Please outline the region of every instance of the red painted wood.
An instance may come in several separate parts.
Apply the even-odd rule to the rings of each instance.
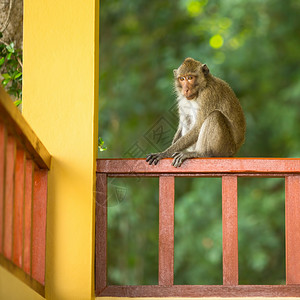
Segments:
[[[14,203],[13,232],[13,260],[14,264],[21,268],[23,264],[23,227],[24,205],[24,194],[25,172],[25,152],[21,149],[17,149],[16,159],[15,174],[15,182],[14,189],[15,199]]]
[[[271,158],[200,158],[190,159],[184,162],[180,168],[176,168],[171,165],[172,159],[164,159],[160,161],[158,165],[149,165],[144,159],[97,159],[97,172],[100,172],[110,174],[126,174],[130,175],[149,174],[155,175],[166,174],[185,174],[190,175],[194,173],[197,174],[207,174],[212,177],[215,174],[223,175],[224,174],[242,174],[260,176],[264,176],[268,175],[275,176],[278,174],[292,173],[296,173],[300,174],[300,159],[295,158],[291,159]]]
[[[222,176],[222,209],[223,231],[223,285],[238,285],[238,216],[237,193],[237,176]]]
[[[159,179],[159,271],[158,284],[162,286],[168,286],[173,285],[174,277],[174,177],[168,177],[160,176]]]
[[[155,286],[109,286],[105,287],[106,283],[102,285],[102,289],[96,289],[96,296],[139,297],[296,297],[300,295],[300,169],[300,159],[290,159],[222,158],[189,159],[183,166],[177,169],[171,166],[171,159],[164,159],[156,166],[149,166],[144,159],[105,159],[97,161],[97,176],[160,176],[160,217],[159,266],[159,284]],[[174,236],[174,202],[168,205],[162,199],[174,199],[174,176],[222,176],[223,258],[223,285],[215,286],[178,286],[173,284]],[[286,176],[286,241],[287,263],[287,285],[276,285],[267,286],[263,285],[245,286],[238,285],[238,219],[237,196],[237,176],[259,176],[263,177]],[[99,277],[97,265],[98,255],[104,266],[101,270],[106,281],[106,233],[101,231],[102,243],[96,252],[96,286]],[[100,222],[106,222],[106,209],[97,216],[105,216]],[[106,201],[106,193],[100,198],[102,203]],[[95,243],[97,248],[99,237],[99,233]]]
[[[245,285],[233,286],[191,285],[157,286],[147,286],[108,286],[102,293],[96,294],[96,296],[109,297],[182,297],[227,297],[299,297],[300,293],[300,285],[294,285],[287,286],[283,285]]]
[[[95,287],[96,293],[100,293],[107,285],[107,223],[107,176],[104,174],[100,174],[98,173],[96,177],[96,205],[95,210],[96,210],[95,233],[96,238],[95,253]]]
[[[13,216],[14,194],[14,189],[15,169],[15,165],[16,145],[14,137],[9,136],[7,139],[6,162],[5,188],[4,214],[4,254],[7,259],[11,259],[12,257],[13,230]]]
[[[23,267],[24,271],[28,274],[32,273],[31,272],[31,242],[32,220],[32,210],[33,188],[33,174],[34,170],[33,161],[31,160],[26,160],[25,167],[26,171],[25,182],[25,198],[24,221],[24,248]]]
[[[6,147],[6,130],[5,126],[1,123],[0,124],[0,253],[3,253],[3,233],[4,229],[3,225],[4,223],[4,202],[5,182],[5,167]]]
[[[46,225],[47,191],[47,170],[35,170],[34,175],[33,205],[32,228],[32,277],[40,283],[44,285],[45,277],[45,257],[46,235]]]
[[[286,284],[300,284],[300,176],[287,176],[286,179]]]

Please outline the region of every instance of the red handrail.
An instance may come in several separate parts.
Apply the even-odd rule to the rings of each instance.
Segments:
[[[142,159],[97,159],[96,219],[96,266],[95,288],[97,296],[144,297],[247,297],[260,296],[264,297],[279,296],[284,297],[288,296],[293,297],[300,295],[300,165],[300,159],[254,158],[201,158],[187,160],[180,168],[176,168],[171,165],[171,159],[164,159],[155,166],[151,166]],[[147,176],[159,176],[159,264],[158,285],[150,286],[111,286],[107,285],[106,271],[107,267],[107,247],[106,243],[107,225],[107,177],[129,177],[132,176],[142,177]],[[222,177],[223,266],[223,285],[208,286],[204,285],[173,285],[174,268],[174,178],[179,176],[206,177]],[[284,177],[286,184],[286,285],[238,285],[238,224],[237,220],[238,212],[238,193],[237,178],[242,176],[271,177]]]
[[[46,216],[47,194],[47,176],[50,165],[51,156],[30,127],[1,86],[0,88],[0,264],[6,268],[42,295],[45,295],[45,260],[46,238]]]

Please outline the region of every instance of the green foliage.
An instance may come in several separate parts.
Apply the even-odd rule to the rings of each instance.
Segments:
[[[138,284],[157,284],[158,260],[158,180],[154,178],[129,178],[123,179],[117,178],[113,178],[108,181],[108,208],[108,263],[110,267],[108,269],[108,276],[109,284],[117,284],[119,283],[131,285]],[[150,186],[154,187],[150,191],[143,186]]]
[[[13,95],[17,100],[14,102],[17,106],[21,104],[22,94],[22,50],[15,48],[14,43],[7,44],[0,41],[0,73],[3,78],[2,84],[6,89],[10,95]],[[2,38],[2,33],[0,33],[0,38]]]
[[[98,148],[100,152],[108,150],[106,149],[108,148],[104,146],[104,142],[105,143],[100,136],[98,139]]]
[[[253,0],[249,1],[235,0],[222,1],[192,0],[154,0],[150,1],[102,0],[101,4],[100,31],[100,72],[99,131],[110,149],[101,153],[101,157],[145,157],[147,153],[165,148],[163,139],[154,139],[154,129],[158,132],[162,125],[167,126],[168,136],[172,136],[178,121],[172,108],[175,102],[172,70],[178,67],[185,57],[189,56],[207,63],[212,73],[228,82],[236,93],[245,112],[247,124],[246,141],[238,156],[261,157],[300,157],[300,38],[300,2],[296,0]],[[175,282],[180,283],[220,283],[221,265],[220,189],[213,182],[191,178],[176,180],[175,237]],[[244,179],[239,181],[239,247],[241,283],[282,283],[284,279],[284,183],[277,179]],[[127,200],[142,207],[137,211],[134,204],[129,214],[139,214],[143,209],[152,211],[158,208],[146,205],[146,194],[153,198],[154,183],[143,181],[125,187],[132,191],[128,199],[109,210],[120,209],[119,215],[111,213],[112,233],[122,238],[122,223],[120,218],[131,218],[130,233],[146,225],[141,219],[121,212]],[[127,272],[128,254],[116,247],[110,249],[110,279],[115,283],[123,283],[121,278],[112,274]],[[157,276],[155,261],[149,266],[149,257],[140,252],[143,259],[130,265],[132,271],[142,262],[151,278]],[[147,231],[146,235],[149,241],[155,232]],[[134,240],[126,248],[135,249]],[[134,281],[139,282],[140,277],[136,276]],[[139,189],[142,183],[142,194]]]
[[[174,270],[174,278],[175,284],[222,284],[222,208],[221,185],[221,179],[217,178],[176,178],[175,183],[175,193],[176,197],[175,204],[175,247]]]

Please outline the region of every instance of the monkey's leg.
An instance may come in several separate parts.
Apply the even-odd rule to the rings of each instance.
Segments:
[[[223,157],[232,156],[236,153],[236,148],[231,132],[228,121],[222,113],[218,111],[214,111],[207,117],[202,126],[200,130],[199,136],[196,144],[195,151],[191,152],[187,151],[183,151],[174,153],[172,157],[174,158],[172,165],[179,168],[183,162],[183,161],[189,158],[200,157]]]
[[[200,131],[199,138],[196,144],[195,152],[197,152],[200,157],[224,157],[233,156],[236,152],[236,147],[230,128],[230,124],[226,117],[219,111],[214,111],[207,117],[203,124]]]

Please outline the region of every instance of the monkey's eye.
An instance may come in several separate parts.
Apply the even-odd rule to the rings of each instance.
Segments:
[[[194,77],[190,75],[188,76],[187,77],[188,80],[192,80]]]
[[[180,77],[179,79],[180,81],[184,81],[186,79],[184,77]]]

